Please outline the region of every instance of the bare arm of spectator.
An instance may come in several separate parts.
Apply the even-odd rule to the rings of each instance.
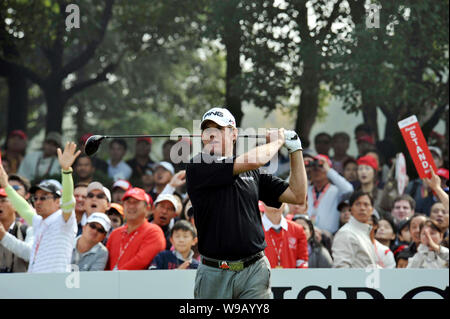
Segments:
[[[14,254],[19,257],[26,261],[29,261],[32,246],[34,237],[32,227],[28,227],[26,232],[26,236],[24,241],[20,240],[11,234],[6,231],[0,222],[0,245],[1,245]]]
[[[436,175],[433,169],[432,168],[431,173],[432,174],[431,178],[427,178],[423,179],[424,183],[425,183],[434,191],[436,195],[443,204],[445,208],[447,213],[449,212],[449,197],[447,193],[442,189],[441,185],[441,181],[440,177]]]
[[[181,170],[173,176],[171,180],[165,187],[161,193],[162,194],[173,194],[175,191],[177,187],[183,186],[186,182],[186,172],[185,170]]]
[[[7,195],[16,212],[23,218],[24,218],[28,225],[32,225],[33,220],[33,216],[36,215],[34,208],[21,196],[10,186],[8,180],[8,176],[5,171],[2,165],[0,163],[0,188],[4,188]]]

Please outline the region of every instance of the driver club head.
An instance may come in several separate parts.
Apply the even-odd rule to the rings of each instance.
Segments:
[[[99,135],[98,135],[94,135],[90,137],[89,137],[86,142],[85,145],[85,153],[89,156],[90,156],[96,153],[102,141],[107,137]]]

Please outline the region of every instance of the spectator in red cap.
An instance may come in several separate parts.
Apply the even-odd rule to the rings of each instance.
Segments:
[[[20,165],[24,157],[28,138],[24,131],[20,130],[12,130],[9,134],[5,142],[4,147],[2,151],[2,155],[3,161],[8,162],[9,166],[9,174],[14,174],[17,172]]]
[[[316,161],[305,163],[307,169],[312,168],[311,175],[312,184],[308,188],[308,193],[307,197],[308,203],[308,215],[317,228],[333,233],[337,231],[339,227],[339,220],[340,214],[337,208],[338,204],[352,193],[354,189],[351,183],[350,183],[330,166],[332,165],[328,156],[320,154],[313,158]]]
[[[108,240],[107,245],[109,253],[109,259],[105,270],[140,270],[147,269],[154,258],[157,254],[165,249],[166,245],[164,234],[159,226],[149,223],[146,218],[148,208],[152,206],[152,201],[149,195],[141,188],[132,188],[125,193],[123,199],[124,214],[127,221],[126,225],[119,227],[112,232]]]
[[[132,170],[132,174],[130,178],[133,185],[139,184],[141,178],[145,173],[145,172],[149,167],[151,168],[154,163],[150,156],[152,145],[152,139],[149,137],[141,137],[136,139],[135,150],[135,156],[131,159],[126,162]]]
[[[377,180],[378,164],[377,159],[370,155],[360,157],[357,161],[358,167],[358,179],[360,183],[360,188],[363,192],[368,193],[371,195],[374,201],[374,207],[375,209],[374,214],[380,219],[380,209],[378,204],[380,200],[382,193],[377,187]]]

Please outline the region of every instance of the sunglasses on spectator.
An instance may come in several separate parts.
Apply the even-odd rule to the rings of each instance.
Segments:
[[[41,197],[33,196],[32,198],[33,202],[42,201],[44,201],[48,199],[55,199],[55,197],[50,195],[46,196],[39,196]]]
[[[20,189],[22,187],[18,185],[12,185],[12,188],[16,191]]]
[[[106,195],[102,193],[97,194],[89,193],[87,194],[87,198],[92,198],[96,197],[98,199],[106,199]]]
[[[100,227],[96,227],[95,224],[91,223],[89,224],[88,224],[91,229],[93,229],[102,234],[106,234],[106,231],[102,228],[104,227],[98,226]]]

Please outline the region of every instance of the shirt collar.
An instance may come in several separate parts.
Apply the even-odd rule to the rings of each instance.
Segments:
[[[193,258],[194,252],[191,250],[187,258],[188,259],[184,259],[182,255],[176,250],[173,251],[173,252],[177,258],[184,261],[188,260],[192,260]]]
[[[60,214],[61,216],[62,210],[60,209],[56,211],[47,217],[48,218],[43,219],[43,222],[48,225],[52,223],[57,219]]]
[[[372,228],[372,226],[368,224],[362,223],[358,221],[352,216],[350,216],[350,220],[349,221],[350,225],[351,225],[356,228],[360,230],[369,234]]]
[[[278,228],[281,226],[281,228],[283,228],[286,232],[288,229],[288,224],[286,218],[285,219],[283,215],[281,215],[281,220],[279,225],[274,225],[264,213],[262,220],[263,226],[265,231],[269,231],[271,227]]]

